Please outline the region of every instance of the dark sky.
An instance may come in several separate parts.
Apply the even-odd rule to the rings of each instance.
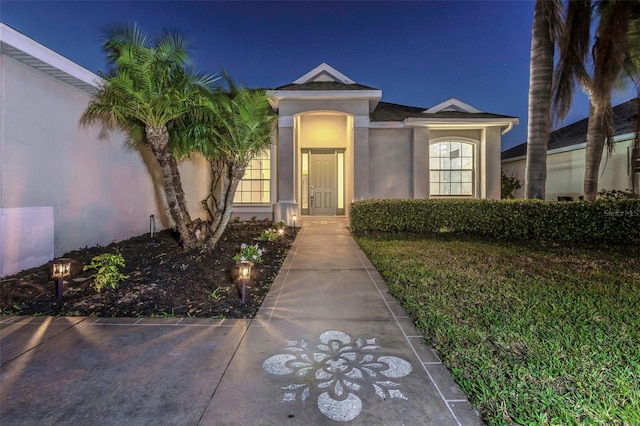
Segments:
[[[503,138],[503,150],[526,141],[530,41],[533,1],[360,2],[356,1],[314,2],[123,1],[20,1],[0,0],[0,20],[67,58],[94,72],[107,69],[102,48],[104,29],[112,25],[137,22],[146,32],[153,34],[164,28],[177,30],[192,41],[192,55],[201,71],[212,73],[225,69],[238,82],[248,87],[274,88],[291,82],[324,61],[359,83],[381,89],[384,101],[428,108],[453,96],[484,111],[520,117],[520,124]],[[566,124],[585,117],[589,110],[586,98],[580,93]],[[634,91],[628,90],[614,97],[614,105],[632,98]]]

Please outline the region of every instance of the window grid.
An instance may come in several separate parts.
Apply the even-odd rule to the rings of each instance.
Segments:
[[[473,196],[473,185],[474,177],[473,144],[462,142],[447,141],[430,145],[430,194],[437,196]]]
[[[234,204],[257,204],[270,203],[270,152],[266,150],[263,154],[251,160],[245,171],[244,176],[238,185],[234,198]]]

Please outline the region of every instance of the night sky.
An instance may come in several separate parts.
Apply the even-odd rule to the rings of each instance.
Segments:
[[[20,1],[0,0],[0,20],[35,40],[93,72],[107,70],[103,48],[104,29],[112,25],[137,22],[147,33],[154,34],[164,28],[176,30],[192,41],[192,55],[201,71],[213,73],[225,70],[238,82],[248,87],[272,88],[292,82],[324,61],[359,83],[381,89],[384,101],[428,108],[453,96],[484,111],[519,117],[521,123],[503,138],[503,150],[526,141],[530,41],[534,2],[530,1],[364,2],[301,2],[121,1]],[[580,92],[565,125],[587,116],[589,104]],[[630,88],[614,97],[614,105],[634,97],[634,91]]]

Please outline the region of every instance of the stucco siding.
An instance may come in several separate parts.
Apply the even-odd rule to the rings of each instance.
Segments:
[[[411,147],[412,129],[371,129],[369,137],[369,159],[370,181],[370,198],[412,198],[412,165],[413,161]]]
[[[3,55],[2,60],[2,152],[2,180],[0,198],[2,208],[54,207],[54,255],[59,256],[72,249],[99,244],[104,245],[148,231],[150,214],[154,214],[159,229],[171,226],[163,202],[163,194],[158,166],[150,154],[126,148],[124,135],[112,132],[105,138],[99,138],[100,128],[96,126],[81,127],[79,120],[90,99],[89,94]],[[208,171],[202,160],[194,159],[181,166],[190,209],[194,215],[201,215],[199,202],[204,196]]]
[[[329,99],[325,100],[320,99],[306,100],[300,99],[296,100],[291,99],[280,101],[279,108],[279,116],[293,116],[301,113],[313,111],[329,111],[342,112],[356,116],[369,116],[369,101],[365,99],[353,99],[333,100]]]
[[[445,139],[456,140],[456,138],[461,138],[472,139],[480,142],[482,135],[482,130],[453,129],[449,130],[435,130],[431,129],[429,137],[431,141],[432,140],[443,138]]]
[[[326,114],[307,114],[300,117],[300,128],[299,148],[347,148],[349,135],[346,131],[347,127],[347,115],[339,115],[324,113]]]
[[[485,182],[486,188],[485,197],[488,199],[501,199],[501,177],[500,173],[501,167],[500,155],[501,145],[501,131],[499,127],[490,127],[486,129],[486,134],[484,143],[485,147],[484,162],[486,168],[485,175]]]

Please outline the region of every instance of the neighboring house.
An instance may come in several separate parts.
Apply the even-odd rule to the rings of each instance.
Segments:
[[[279,117],[271,149],[252,161],[234,199],[234,217],[283,220],[291,224],[293,215],[347,215],[350,201],[372,198],[426,198],[433,197],[500,198],[500,137],[518,123],[518,118],[484,112],[453,98],[427,109],[381,102],[382,91],[356,83],[330,66],[322,64],[292,83],[273,90],[273,106]],[[0,22],[0,277],[41,264],[76,248],[105,244],[147,232],[153,214],[158,230],[172,226],[165,205],[159,168],[150,152],[126,148],[126,135],[114,133],[102,139],[100,126],[80,127],[79,120],[101,81],[98,76]],[[199,156],[181,165],[182,180],[192,217],[204,217],[200,202],[206,197],[210,180],[208,164]]]
[[[550,134],[547,156],[546,200],[571,199],[578,199],[583,193],[583,187],[585,168],[585,154],[588,119],[586,118],[555,131]],[[615,150],[607,156],[606,147],[602,159],[599,176],[599,189],[614,190],[633,190],[632,152],[635,135],[635,118],[640,99],[636,98],[614,107],[614,136]],[[524,188],[526,154],[527,148],[525,142],[502,152],[502,168],[507,175],[517,177],[524,186],[516,194],[517,198],[525,197]]]
[[[80,127],[79,119],[96,89],[99,78],[92,73],[0,22],[0,277],[34,266],[38,266],[68,251],[82,247],[107,244],[149,231],[150,215],[154,215],[159,230],[169,226],[169,219],[163,204],[160,171],[151,154],[125,148],[125,136],[111,133],[107,139],[99,138],[100,128],[96,126]],[[206,195],[208,172],[205,164],[198,168],[195,161],[181,165],[183,178],[193,215],[199,215],[199,201]]]
[[[382,91],[355,82],[327,64],[322,64],[290,84],[272,90],[274,108],[279,118],[272,149],[263,159],[255,161],[240,185],[234,211],[239,216],[267,217],[273,213],[275,219],[291,223],[291,215],[345,215],[350,201],[373,198],[420,198],[441,197],[500,198],[500,153],[501,137],[519,122],[517,118],[484,112],[453,98],[430,108],[421,108],[381,102]]]

